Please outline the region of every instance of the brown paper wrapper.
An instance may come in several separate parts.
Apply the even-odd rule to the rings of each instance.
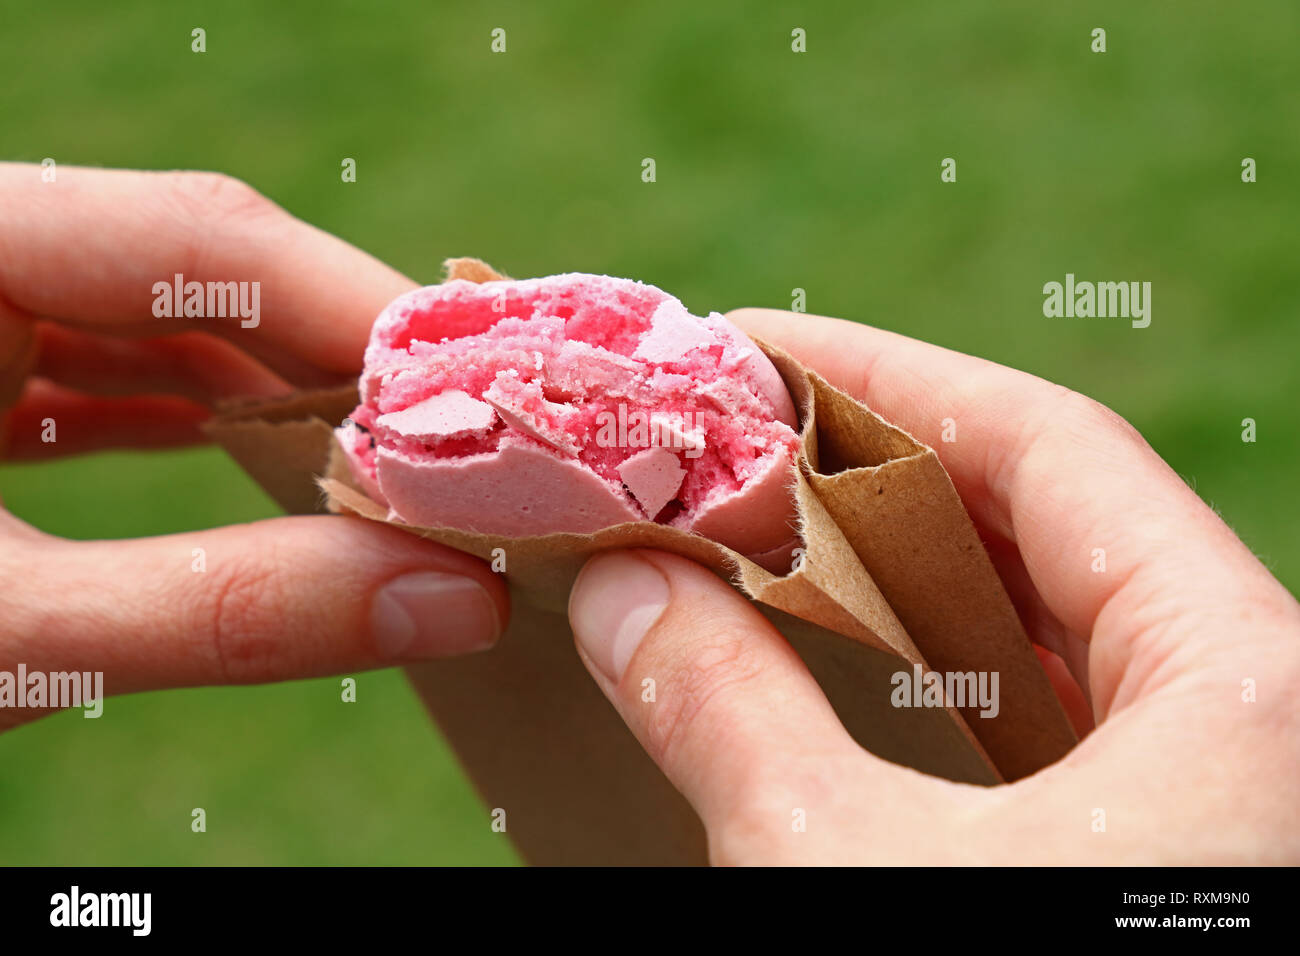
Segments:
[[[445,529],[399,527],[489,560],[504,557],[513,617],[498,647],[488,653],[409,668],[410,676],[489,807],[506,810],[507,831],[525,858],[539,864],[685,864],[706,862],[705,834],[691,809],[651,762],[580,664],[565,614],[569,589],[583,563],[594,553],[611,548],[654,547],[682,555],[716,570],[750,598],[799,651],[849,732],[863,746],[886,759],[955,781],[992,784],[1025,776],[1064,755],[1076,738],[957,494],[933,451],[772,346],[759,343],[779,370],[800,412],[801,446],[792,482],[804,552],[794,571],[779,577],[714,541],[651,522],[621,524],[589,535],[557,534],[516,539]],[[386,522],[388,510],[366,497],[353,480],[331,431],[357,405],[356,389],[348,387],[229,407],[209,423],[209,433],[291,514],[326,510]],[[999,672],[999,713],[981,718],[977,707],[894,707],[892,676],[919,665],[929,672]],[[449,276],[487,282],[498,274],[476,260],[450,260]]]

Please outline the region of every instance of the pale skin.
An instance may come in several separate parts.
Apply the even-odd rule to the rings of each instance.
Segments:
[[[207,173],[146,173],[59,167],[55,183],[42,182],[40,166],[0,163],[0,408],[8,408],[3,452],[9,460],[32,460],[113,447],[157,448],[200,441],[199,424],[218,400],[243,395],[264,396],[355,379],[374,314],[415,283],[355,248],[296,219],[240,181]],[[140,540],[80,542],[55,538],[0,509],[0,648],[0,671],[102,671],[105,694],[207,684],[264,682],[352,672],[485,649],[495,642],[510,611],[504,582],[478,559],[391,528],[340,516],[292,517]],[[189,281],[261,281],[261,322],[243,329],[239,319],[155,318],[152,285],[180,273]],[[41,711],[0,707],[0,729],[35,718]],[[55,421],[55,442],[41,441],[47,418]],[[201,549],[206,570],[195,572],[195,549]]]
[[[1034,641],[1062,659],[1079,687],[1048,668],[1086,739],[1061,762],[1015,785],[984,788],[949,783],[878,760],[851,741],[793,650],[753,607],[711,573],[677,556],[643,550],[594,557],[575,585],[569,609],[581,658],[637,738],[702,816],[714,863],[1300,863],[1300,713],[1291,701],[1300,676],[1300,606],[1126,422],[1097,403],[1029,375],[855,323],[755,309],[729,316],[747,332],[779,346],[939,451]],[[41,183],[39,166],[0,163],[0,389],[0,404],[9,405],[7,456],[29,458],[109,447],[158,447],[197,441],[197,425],[217,399],[344,381],[356,375],[372,317],[413,282],[359,251],[295,219],[239,182],[210,174],[149,174],[60,168],[58,184]],[[25,586],[0,593],[0,669],[103,670],[108,693],[212,683],[243,683],[340,673],[483,649],[493,644],[509,612],[503,583],[475,558],[355,518],[297,517],[139,541],[63,542],[0,511],[0,570]],[[261,280],[262,320],[258,328],[151,316],[151,284],[179,272],[189,280]],[[410,642],[392,641],[393,615],[381,613],[386,585],[433,573],[437,587],[403,591],[402,605],[441,624]],[[641,703],[640,675],[657,679],[657,703]],[[39,441],[43,418],[59,421],[58,443]],[[209,572],[191,571],[192,548],[207,550]],[[940,441],[946,418],[957,422],[957,442]],[[1106,572],[1091,571],[1094,548],[1106,550]],[[0,728],[34,714],[0,710]],[[793,810],[804,811],[806,831],[791,828]],[[1255,682],[1255,702],[1243,702],[1244,681]]]
[[[648,551],[596,556],[572,589],[570,612],[583,662],[642,744],[699,813],[706,828],[713,862],[735,864],[1292,864],[1300,862],[1300,711],[1293,702],[1300,673],[1300,606],[1221,520],[1117,414],[1078,394],[1024,373],[852,322],[748,308],[728,316],[750,334],[778,346],[936,449],[982,535],[1032,639],[1061,658],[1086,693],[1096,727],[1064,759],[1025,780],[992,789],[946,782],[879,760],[852,742],[798,656],[763,616],[715,576],[676,556]],[[657,703],[641,702],[641,677],[655,677]],[[956,421],[956,442],[941,441],[944,419]],[[1095,548],[1106,550],[1106,572],[1093,571]],[[1093,722],[1064,699],[1081,731]],[[797,809],[807,821],[803,833],[791,826]],[[1246,680],[1254,683],[1255,702],[1245,702]]]

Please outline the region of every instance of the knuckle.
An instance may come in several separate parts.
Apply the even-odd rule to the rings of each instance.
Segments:
[[[259,229],[265,229],[279,219],[288,217],[276,204],[242,181],[222,173],[206,172],[177,172],[158,174],[164,178],[164,188],[159,192],[188,237],[184,254],[188,274],[197,275],[203,273],[213,252],[233,240],[255,223]]]
[[[197,277],[205,273],[216,252],[226,246],[250,223],[261,221],[279,209],[249,185],[224,173],[180,171],[159,174],[163,188],[158,191],[166,208],[180,226],[182,239],[177,253],[185,275]]]
[[[275,639],[280,619],[279,609],[283,602],[277,577],[270,569],[270,565],[248,561],[234,561],[225,570],[217,571],[207,596],[207,608],[209,641],[222,679],[227,683],[258,683],[285,679],[284,664],[277,650],[280,645]]]
[[[1045,459],[1055,461],[1057,453],[1068,446],[1100,447],[1123,443],[1135,448],[1149,447],[1137,429],[1116,412],[1100,402],[1064,386],[1044,381],[1041,394],[1028,415],[1020,422],[1013,441],[1005,450],[995,451],[991,445],[985,467],[989,488],[1005,488],[1022,463],[1033,452],[1041,453]]]
[[[666,679],[660,682],[661,691],[657,704],[645,724],[644,743],[650,754],[663,763],[674,763],[681,750],[705,732],[720,735],[727,733],[725,700],[738,694],[743,695],[746,686],[758,677],[763,668],[743,634],[728,634],[724,630],[709,640],[681,648],[662,663],[667,671]]]
[[[1146,444],[1136,428],[1114,410],[1102,403],[1082,394],[1060,386],[1054,386],[1059,390],[1053,403],[1056,416],[1075,433],[1103,435],[1108,442],[1121,438],[1132,443]]]
[[[167,184],[169,194],[180,207],[191,215],[210,221],[214,216],[221,218],[260,213],[278,207],[248,184],[224,173],[208,172],[179,172],[162,174],[170,178]]]

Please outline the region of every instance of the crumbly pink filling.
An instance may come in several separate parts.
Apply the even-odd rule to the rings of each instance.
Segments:
[[[697,509],[738,492],[776,456],[793,461],[798,436],[771,399],[771,384],[756,374],[756,348],[718,315],[694,318],[673,298],[652,286],[604,277],[577,275],[521,282],[455,283],[411,295],[399,312],[376,324],[361,384],[362,402],[339,435],[352,462],[374,482],[376,444],[415,460],[466,458],[496,452],[506,443],[531,443],[586,466],[651,519],[687,525]],[[647,448],[665,448],[677,461],[646,453]]]

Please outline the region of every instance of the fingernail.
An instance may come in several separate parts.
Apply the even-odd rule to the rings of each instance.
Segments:
[[[391,581],[377,593],[372,603],[371,616],[377,647],[382,657],[393,660],[437,658],[483,650],[494,645],[499,636],[500,625],[495,604],[485,589],[470,577],[430,571],[406,574]]]
[[[657,568],[642,558],[628,552],[614,552],[594,557],[581,571],[571,591],[569,606],[569,618],[579,644],[605,676],[616,683],[622,678],[629,662],[646,634],[659,618],[669,602],[670,592],[667,580]]]

